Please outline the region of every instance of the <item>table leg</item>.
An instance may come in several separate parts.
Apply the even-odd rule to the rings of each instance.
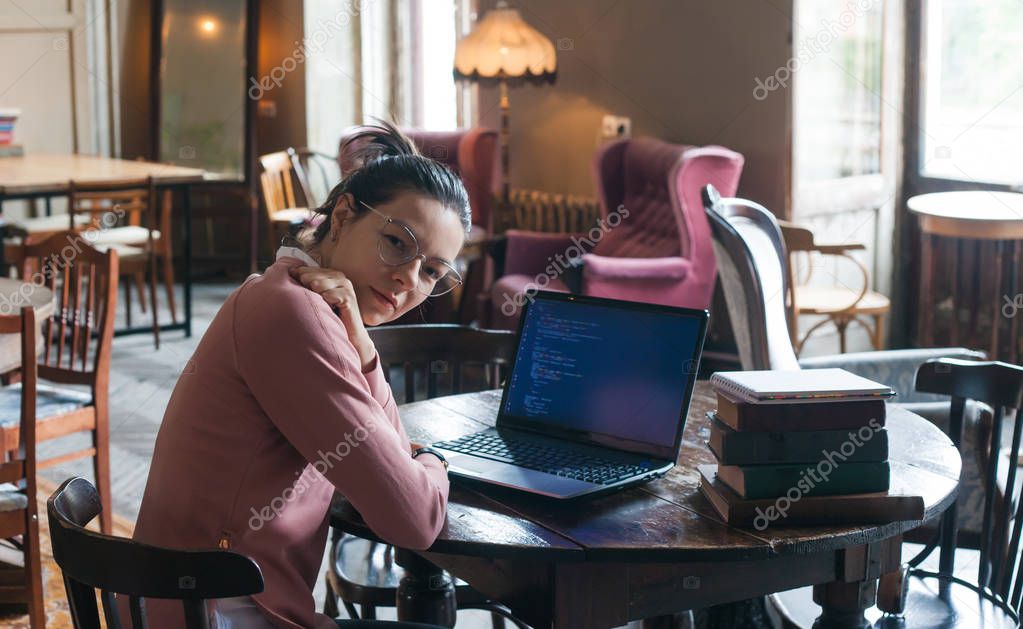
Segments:
[[[186,338],[190,338],[192,334],[192,222],[191,195],[191,185],[186,185],[183,190],[183,220],[185,233],[183,241],[184,265],[184,281],[183,285],[184,311],[184,330]]]
[[[1023,288],[1019,284],[1019,279],[1021,259],[1021,240],[1013,241],[1012,248],[1012,259],[1009,278],[1009,283],[1010,299],[1015,299],[1015,295],[1020,293]],[[1020,342],[1019,327],[1019,317],[1013,317],[1010,322],[1010,338],[1011,344],[1009,356],[1010,363],[1016,363],[1018,355]]]
[[[405,574],[398,587],[396,601],[398,620],[428,623],[454,628],[456,618],[457,608],[454,585],[450,577],[437,566],[412,552],[403,549],[395,548],[395,561],[405,569]]]
[[[957,346],[959,342],[959,327],[960,321],[958,308],[959,308],[960,283],[958,262],[963,256],[963,243],[960,239],[954,242],[949,244],[953,254],[949,256],[951,269],[949,274],[950,282],[949,291],[951,307],[951,314],[949,334],[952,346]]]
[[[813,586],[813,600],[822,607],[821,614],[814,623],[813,629],[864,629],[869,626],[864,615],[865,610],[875,605],[877,590],[877,579],[863,581],[845,582],[839,581]]]
[[[933,270],[932,266],[933,252],[932,254],[933,238],[929,233],[922,233],[921,240],[921,252],[920,265],[921,279],[919,297],[917,308],[917,316],[919,328],[918,333],[918,343],[924,347],[933,346],[933,307],[932,298]]]
[[[1002,272],[1005,261],[1003,241],[999,240],[994,242],[994,254],[995,264],[993,285],[994,283],[994,303],[1001,305],[1002,301]],[[999,356],[998,343],[999,331],[1001,320],[1001,307],[994,309],[992,320],[991,341],[989,358],[994,360],[1002,357]],[[977,303],[981,303],[978,299]]]
[[[973,288],[972,301],[967,303],[976,304],[981,303],[983,282],[981,281],[982,275],[981,270],[984,259],[985,242],[981,240],[975,240],[974,255],[972,259],[972,266],[967,270],[966,277],[977,278],[971,283]],[[978,330],[978,312],[980,309],[976,307],[969,307],[969,314],[970,325],[968,329],[972,332]]]

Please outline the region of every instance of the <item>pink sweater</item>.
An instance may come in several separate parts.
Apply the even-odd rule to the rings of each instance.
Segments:
[[[163,419],[135,532],[135,540],[180,549],[228,548],[251,557],[261,566],[266,590],[253,598],[275,627],[337,627],[314,611],[312,592],[326,545],[329,505],[335,489],[347,497],[377,534],[394,545],[414,549],[428,548],[444,526],[449,485],[443,465],[433,456],[410,457],[410,442],[398,418],[396,406],[378,361],[365,371],[341,321],[320,296],[299,285],[287,271],[301,261],[284,256],[260,276],[251,277],[227,299],[180,376]],[[153,626],[181,626],[180,616],[157,612],[154,600],[148,602]]]

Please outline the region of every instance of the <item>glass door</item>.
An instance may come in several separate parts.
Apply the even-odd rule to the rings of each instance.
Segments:
[[[794,5],[793,56],[791,61],[793,96],[793,178],[790,220],[813,231],[816,240],[836,244],[862,243],[866,249],[852,253],[868,270],[872,289],[889,294],[893,268],[892,232],[898,167],[900,73],[901,53],[901,15],[899,2],[849,2],[845,0],[796,0]],[[813,259],[812,269],[803,263],[796,273],[813,283],[859,290],[863,283],[862,274],[853,264],[833,258]],[[869,333],[857,326],[849,326],[850,349],[869,349]],[[804,319],[799,327],[804,330],[818,321]],[[826,340],[827,347],[834,352],[835,340]]]

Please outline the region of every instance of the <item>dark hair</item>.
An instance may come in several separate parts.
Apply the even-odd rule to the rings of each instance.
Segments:
[[[444,164],[420,154],[411,139],[390,123],[378,120],[378,124],[364,126],[342,143],[339,153],[340,161],[355,164],[351,170],[342,173],[342,180],[330,193],[323,205],[315,210],[316,214],[325,216],[313,233],[313,243],[320,243],[331,230],[331,216],[340,196],[351,193],[355,200],[374,206],[386,203],[402,192],[411,191],[434,199],[458,214],[466,233],[471,229],[471,213],[467,193],[460,177]],[[362,216],[369,210],[356,202],[351,209],[355,216]]]

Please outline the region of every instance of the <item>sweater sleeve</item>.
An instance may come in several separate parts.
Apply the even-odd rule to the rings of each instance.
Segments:
[[[433,457],[410,458],[410,444],[398,420],[397,411],[378,364],[367,374],[362,374],[359,357],[341,321],[320,297],[285,278],[277,278],[281,288],[253,295],[250,287],[240,292],[234,322],[235,357],[239,373],[270,420],[307,461],[327,461],[326,470],[320,470],[362,515],[369,527],[387,542],[411,549],[429,548],[444,525],[449,485],[443,465]]]
[[[409,441],[406,431],[400,421],[392,391],[385,378],[383,368],[377,354],[374,358],[369,367],[363,370],[363,374],[367,381],[371,395],[379,402],[392,425],[405,442]]]

